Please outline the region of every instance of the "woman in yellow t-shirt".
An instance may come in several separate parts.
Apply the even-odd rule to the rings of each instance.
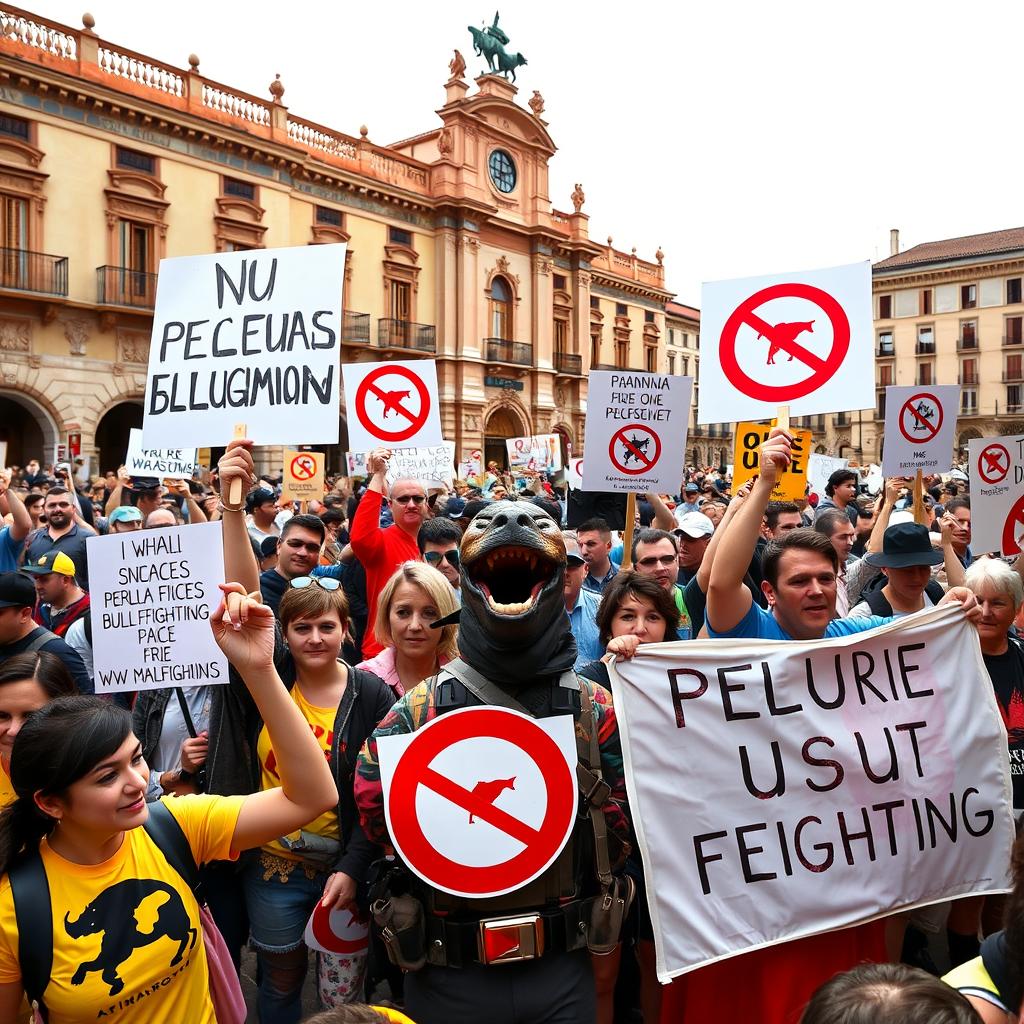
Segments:
[[[63,663],[56,655],[46,652],[17,654],[0,664],[0,809],[10,804],[17,798],[10,780],[11,753],[14,741],[28,714],[38,710],[49,701],[58,697],[74,695],[78,692],[75,682]]]
[[[141,826],[149,814],[145,796],[149,775],[127,711],[96,697],[65,697],[51,702],[27,719],[14,742],[11,779],[17,798],[0,816],[0,1021],[15,1020],[23,994],[16,915],[8,872],[21,858],[39,853],[49,887],[52,934],[52,966],[43,998],[51,1024],[92,1024],[98,1019],[126,1024],[216,1024],[198,906],[187,884]],[[228,859],[299,827],[335,804],[336,790],[321,749],[273,668],[274,622],[271,610],[244,596],[238,583],[224,586],[226,598],[210,619],[215,638],[244,681],[263,718],[269,724],[282,786],[271,791],[236,797],[185,796],[164,801],[188,840],[197,863]]]
[[[367,911],[363,882],[377,853],[359,825],[353,790],[354,771],[359,750],[395,701],[392,692],[377,676],[350,667],[339,657],[348,622],[348,603],[336,579],[304,577],[291,580],[279,605],[278,616],[296,673],[290,696],[315,737],[332,772],[337,789],[334,807],[262,847],[259,857],[245,866],[244,881],[252,947],[256,948],[260,966],[259,1015],[263,1024],[298,1021],[308,955],[304,942],[305,926],[317,903],[358,913]],[[347,954],[321,953],[317,957],[320,1001],[325,1006],[336,1006],[361,997],[365,971],[365,951]],[[280,784],[276,744],[265,726],[258,735],[257,749],[263,790],[272,790]]]

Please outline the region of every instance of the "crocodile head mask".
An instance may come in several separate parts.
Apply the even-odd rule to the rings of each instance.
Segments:
[[[498,501],[486,507],[470,522],[461,545],[462,607],[458,642],[462,657],[481,673],[506,686],[520,687],[539,675],[554,675],[572,667],[577,653],[565,611],[563,594],[566,553],[559,525],[541,507],[525,502]]]

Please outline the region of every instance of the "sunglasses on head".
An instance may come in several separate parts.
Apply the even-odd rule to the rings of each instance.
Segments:
[[[426,499],[424,495],[404,495],[391,499],[398,504],[405,505],[411,502],[416,505],[422,505]]]
[[[333,592],[338,590],[341,585],[339,580],[331,577],[316,577],[304,576],[295,578],[290,581],[290,586],[295,589],[305,589],[315,584],[326,591]]]
[[[453,568],[458,568],[460,563],[459,553],[458,549],[451,549],[450,551],[442,552],[435,551],[425,552],[423,556],[425,561],[432,566],[438,566],[442,559],[446,559]]]

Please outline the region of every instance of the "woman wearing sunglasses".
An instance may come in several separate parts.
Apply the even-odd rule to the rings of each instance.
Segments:
[[[338,804],[294,833],[267,843],[245,869],[244,880],[251,936],[260,963],[259,1011],[262,1024],[294,1024],[301,1016],[301,993],[306,972],[307,950],[303,940],[305,926],[318,900],[331,908],[366,913],[364,883],[375,849],[360,829],[351,781],[359,749],[393,704],[393,694],[376,676],[346,665],[339,657],[348,622],[348,603],[337,579],[305,576],[292,579],[280,603],[278,616],[294,669],[295,680],[290,689],[291,698],[317,738],[332,769],[337,788]],[[321,953],[318,957],[320,1003],[328,1007],[356,1000],[362,995],[366,955],[344,957]],[[266,726],[261,726],[256,743],[262,790],[272,790],[281,784],[275,752]]]
[[[437,671],[441,666],[456,656],[457,625],[453,623],[439,628],[432,628],[432,623],[452,615],[458,607],[452,586],[441,572],[427,564],[411,561],[401,565],[379,594],[374,628],[377,640],[383,647],[381,653],[357,666],[375,674],[391,688],[395,700]]]

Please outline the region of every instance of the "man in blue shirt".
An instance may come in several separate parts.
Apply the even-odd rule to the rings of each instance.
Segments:
[[[0,528],[0,572],[12,572],[18,568],[18,562],[25,540],[32,528],[32,519],[20,497],[10,487],[10,473],[0,468],[0,516],[2,516],[4,500],[13,520],[11,524]]]
[[[718,544],[712,566],[707,596],[706,623],[709,637],[723,637],[808,640],[846,636],[885,624],[892,619],[875,617],[834,619],[839,561],[830,539],[809,529],[792,530],[783,539],[769,543],[762,560],[763,588],[769,607],[767,611],[756,605],[743,581],[778,474],[792,459],[791,434],[775,427],[760,449],[761,473]],[[960,602],[973,622],[982,612],[970,590],[956,586],[938,603],[942,604]]]
[[[583,589],[600,596],[606,586],[620,569],[619,563],[611,558],[611,532],[608,522],[602,518],[594,517],[577,526],[576,535],[580,554],[586,562],[588,570],[583,581]]]
[[[570,622],[570,628],[577,644],[577,657],[573,667],[577,670],[591,662],[599,659],[604,652],[596,619],[597,611],[600,604],[600,595],[584,589],[583,584],[586,571],[586,563],[580,553],[579,546],[571,532],[563,532],[567,553],[567,565],[565,573],[564,592],[565,606]]]

